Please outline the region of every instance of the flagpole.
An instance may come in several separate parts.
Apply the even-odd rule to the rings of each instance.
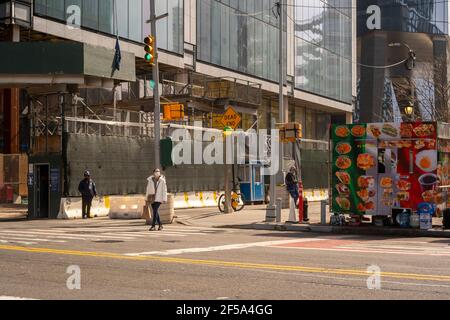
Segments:
[[[119,38],[118,26],[117,11],[117,5],[116,0],[114,0],[113,3],[113,12],[114,16],[113,18],[114,30],[115,28],[114,32],[116,36],[116,45],[117,47],[117,42]],[[116,121],[117,119],[117,109],[116,111],[117,105],[117,88],[116,84],[114,84],[113,89],[113,114],[114,120],[112,121]],[[117,57],[113,58],[116,59],[116,58]]]

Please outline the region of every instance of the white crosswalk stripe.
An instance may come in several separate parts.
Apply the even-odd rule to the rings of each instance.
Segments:
[[[163,231],[149,232],[149,226],[145,226],[142,222],[106,221],[90,223],[89,224],[51,227],[46,229],[44,228],[19,229],[0,229],[0,243],[7,244],[34,245],[40,243],[58,243],[62,244],[71,241],[91,241],[96,242],[115,241],[119,242],[130,241],[136,241],[145,239],[168,238],[179,238],[193,236],[209,236],[215,233],[234,232],[230,230],[227,230],[203,227],[190,227],[174,225],[169,225],[165,226]]]
[[[0,300],[4,301],[21,300],[36,300],[38,299],[28,298],[19,297],[5,296],[0,296]]]

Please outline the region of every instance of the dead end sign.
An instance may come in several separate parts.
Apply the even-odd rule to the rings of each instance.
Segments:
[[[225,127],[229,127],[233,129],[233,130],[237,128],[240,124],[242,119],[238,113],[231,107],[228,107],[222,119],[222,123],[224,126]]]

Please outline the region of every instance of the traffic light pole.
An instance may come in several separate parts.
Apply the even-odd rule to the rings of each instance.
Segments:
[[[284,45],[284,20],[285,16],[284,11],[286,8],[285,4],[286,0],[279,0],[278,4],[279,6],[279,20],[279,38],[280,36],[279,43],[279,120],[283,125],[287,122],[285,110],[285,105],[284,92],[286,73],[285,67],[286,51]],[[283,173],[284,167],[284,143],[280,140],[280,145],[279,152],[280,150],[279,163],[279,172]],[[280,207],[276,206],[276,216],[277,222],[281,222],[281,212],[282,208],[280,204]]]
[[[284,0],[280,0],[277,4],[279,15],[279,85],[279,120],[281,124],[286,122],[285,116],[284,95],[285,74],[284,65],[285,51],[283,38],[284,34]],[[276,182],[277,174],[275,174],[270,176],[270,203],[266,211],[266,221],[271,222],[275,221],[280,215],[282,208],[277,207],[276,190]],[[283,170],[284,154],[284,145],[280,140],[279,157],[279,166],[281,170]],[[275,129],[275,121],[272,120],[272,129]]]
[[[149,22],[151,23],[151,34],[154,38],[154,43],[153,43],[155,55],[154,59],[153,74],[153,80],[155,84],[153,92],[154,102],[154,123],[155,145],[154,151],[155,153],[155,168],[160,168],[161,166],[160,150],[161,130],[161,109],[160,105],[159,82],[159,62],[156,32],[157,20],[163,18],[167,16],[167,14],[163,15],[159,17],[156,17],[155,0],[150,0],[150,18]]]

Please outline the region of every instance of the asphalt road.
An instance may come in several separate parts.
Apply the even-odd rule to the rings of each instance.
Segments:
[[[206,299],[252,299],[263,300],[296,299],[389,299],[450,299],[450,239],[426,238],[393,238],[350,236],[208,228],[179,225],[167,226],[164,231],[150,233],[141,221],[115,221],[100,219],[85,221],[37,221],[5,222],[0,224],[0,297],[39,299]],[[78,269],[80,273],[80,289],[76,289]],[[369,276],[372,289],[368,288]]]

